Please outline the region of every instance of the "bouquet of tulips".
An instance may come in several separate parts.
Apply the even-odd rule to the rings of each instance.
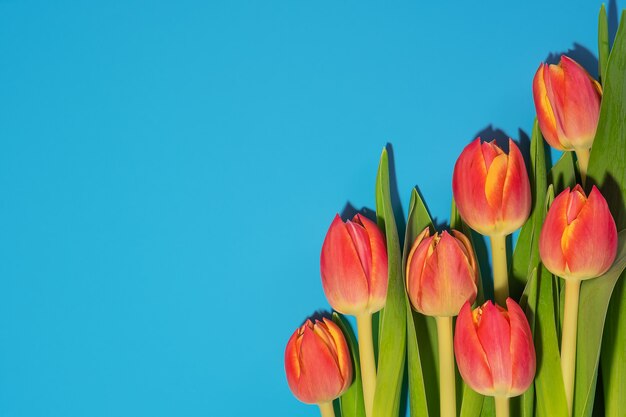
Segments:
[[[564,55],[556,65],[541,64],[535,75],[532,88],[537,114],[530,143],[528,167],[517,144],[511,140],[503,146],[477,138],[464,148],[454,167],[452,187],[453,203],[449,231],[436,231],[417,189],[412,191],[405,231],[399,231],[394,216],[387,149],[383,150],[376,181],[376,215],[374,219],[360,213],[345,222],[337,215],[331,223],[321,250],[321,279],[326,296],[335,313],[331,316],[308,320],[293,333],[286,346],[285,367],[288,383],[295,396],[304,403],[319,405],[323,417],[397,417],[409,411],[411,416],[473,417],[540,416],[626,416],[626,283],[622,273],[626,267],[626,160],[626,26],[624,13],[611,49],[604,6],[599,15],[599,83],[576,62]],[[552,165],[548,145],[563,152],[559,160]],[[478,261],[491,258],[491,274]],[[356,318],[356,333],[346,315]],[[491,251],[478,249],[488,240]],[[511,235],[518,232],[513,246]]]

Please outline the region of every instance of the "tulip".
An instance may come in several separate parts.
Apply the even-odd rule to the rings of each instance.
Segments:
[[[505,309],[488,301],[472,311],[469,302],[465,303],[457,317],[454,338],[454,349],[458,368],[463,379],[472,389],[483,395],[494,396],[496,401],[496,413],[498,417],[508,415],[508,398],[520,395],[529,387],[534,378],[536,367],[536,358],[531,331],[527,320],[520,306],[510,298],[507,298]]]
[[[580,286],[581,281],[597,277],[605,273],[611,266],[616,256],[617,248],[617,228],[605,199],[595,186],[587,197],[579,184],[573,190],[567,189],[557,196],[549,209],[539,238],[539,252],[544,266],[552,273],[565,279],[565,295],[561,350],[561,362],[567,402],[571,415],[573,399],[576,353],[576,337]]]
[[[506,256],[506,236],[522,226],[528,218],[531,207],[531,194],[529,181],[522,155],[515,143],[509,139],[509,151],[508,155],[493,142],[482,143],[478,137],[464,149],[456,162],[453,175],[453,194],[459,213],[466,224],[481,234],[489,236],[492,250],[494,277],[494,289],[496,301],[503,304],[508,296],[508,272]]]
[[[314,322],[308,320],[294,332],[287,344],[285,352],[285,368],[289,386],[294,395],[301,401],[308,404],[319,404],[323,416],[334,416],[332,401],[342,395],[351,385],[353,378],[353,368],[350,354],[346,340],[339,327],[331,320],[324,318]]]
[[[567,280],[584,280],[597,277],[605,273],[610,267],[615,259],[617,248],[617,231],[615,222],[609,210],[607,202],[594,185],[588,198],[579,184],[572,190],[566,189],[555,198],[547,214],[542,229],[539,242],[540,255],[543,263],[550,272]]]
[[[409,298],[413,307],[419,312],[436,318],[439,354],[440,384],[440,417],[456,417],[456,404],[454,358],[452,338],[452,317],[457,315],[464,303],[474,301],[477,294],[477,265],[472,247],[468,238],[456,230],[452,230],[452,235],[445,231],[440,234],[431,235],[427,227],[415,240],[407,259],[406,272],[406,285]]]
[[[384,307],[386,297],[388,278],[388,261],[384,237],[376,224],[364,216],[357,214],[352,221],[348,220],[344,223],[337,214],[328,231],[322,247],[321,260],[321,271],[323,288],[330,305],[336,310],[342,313],[357,316],[364,313],[375,313]]]
[[[468,237],[453,229],[451,234],[445,231],[440,234],[436,233],[431,236],[427,227],[416,239],[408,256],[406,272],[406,284],[409,298],[415,310],[425,315],[442,317],[456,316],[463,305],[468,300],[473,303],[477,294],[477,264],[474,256],[474,252]]]
[[[373,347],[372,322],[372,314],[383,308],[386,300],[388,277],[388,260],[384,236],[376,224],[358,213],[352,220],[344,222],[336,215],[327,233],[321,252],[321,271],[323,288],[330,305],[339,312],[356,316],[365,409],[367,417],[372,417],[376,382],[376,365]]]
[[[600,84],[589,75],[578,63],[566,56],[562,56],[558,65],[540,64],[533,81],[533,93],[538,122],[543,135],[548,143],[553,147],[559,150],[576,152],[582,177],[586,176],[589,152],[593,142],[598,122],[602,92]]]

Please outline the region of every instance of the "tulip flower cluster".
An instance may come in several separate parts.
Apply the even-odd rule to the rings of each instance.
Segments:
[[[456,366],[465,384],[478,395],[494,397],[496,417],[509,417],[510,398],[522,395],[532,386],[538,366],[552,367],[547,360],[537,362],[535,343],[555,343],[552,353],[561,348],[561,363],[555,374],[563,377],[562,404],[562,414],[573,412],[579,294],[582,282],[604,276],[613,266],[618,252],[618,232],[607,201],[595,184],[585,191],[590,150],[594,147],[603,89],[578,63],[563,55],[558,65],[540,64],[532,83],[538,123],[532,138],[535,152],[543,152],[543,138],[558,151],[575,152],[581,184],[570,184],[553,199],[555,183],[549,187],[547,206],[543,201],[545,190],[532,186],[521,150],[511,138],[504,147],[477,137],[462,150],[453,168],[452,192],[459,219],[447,230],[435,231],[429,223],[410,210],[403,254],[395,231],[388,229],[395,224],[387,199],[389,184],[377,184],[378,224],[360,213],[345,221],[337,214],[329,226],[321,248],[320,271],[322,288],[330,306],[339,314],[355,316],[358,346],[350,346],[341,328],[331,319],[307,320],[290,336],[285,352],[285,368],[288,384],[296,398],[305,403],[319,405],[323,417],[334,417],[333,401],[345,395],[348,390],[363,390],[351,397],[351,408],[362,406],[365,417],[379,417],[378,403],[391,407],[399,401],[403,367],[396,367],[396,379],[381,370],[382,363],[377,363],[373,319],[379,316],[379,349],[395,349],[404,365],[405,348],[410,352],[408,363],[411,383],[423,379],[420,346],[436,347],[439,387],[439,417],[457,417]],[[535,341],[533,333],[538,321],[536,296],[547,306],[541,313],[560,311],[551,292],[554,278],[565,280],[564,315],[551,317],[562,331],[560,344],[547,334]],[[525,295],[509,285],[511,274],[507,238],[523,227],[518,243],[526,253],[532,253]],[[410,389],[409,397],[419,399],[410,408],[427,415],[432,409],[429,385],[434,381],[422,381]],[[473,247],[477,239],[489,239],[492,277],[481,281],[480,264]],[[394,335],[405,335],[416,343],[398,346],[386,337],[385,330],[396,325],[403,327]],[[525,401],[526,406],[545,401],[546,395]],[[432,325],[436,325],[436,341],[429,339]],[[524,311],[533,313],[533,331]],[[382,157],[379,174],[387,168]],[[417,320],[423,320],[424,326],[416,326]],[[540,163],[534,170],[546,169]],[[493,289],[493,300],[486,296]],[[534,415],[532,408],[523,415]],[[354,417],[344,410],[343,417]],[[542,197],[534,202],[533,195]]]

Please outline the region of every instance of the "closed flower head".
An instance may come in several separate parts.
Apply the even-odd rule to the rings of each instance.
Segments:
[[[509,139],[509,153],[507,154],[493,142],[482,142],[477,138],[464,149],[455,164],[453,176],[453,194],[459,212],[464,221],[473,229],[482,234],[490,236],[499,235],[508,235],[522,226],[529,216],[531,205],[531,196],[529,180],[523,158],[518,148],[513,141]]]
[[[594,278],[603,274],[610,268],[616,256],[617,248],[617,231],[616,226],[605,199],[595,185],[587,198],[581,186],[577,185],[573,190],[567,189],[556,197],[549,210],[542,228],[539,243],[539,249],[542,262],[549,271],[556,275],[566,279],[576,279],[581,280]]]
[[[546,141],[553,147],[559,150],[570,151],[578,149],[585,150],[591,148],[598,123],[602,91],[598,82],[592,78],[578,63],[566,56],[562,56],[558,65],[540,64],[533,81],[533,94],[539,126]]]
[[[445,231],[431,236],[427,227],[417,238],[413,244],[407,260],[406,275],[406,287],[412,305],[419,312],[426,315],[440,317],[457,315],[460,309],[466,301],[474,302],[477,292],[477,265],[472,247],[468,238],[457,230],[452,230],[451,234]]]
[[[309,320],[294,332],[287,344],[285,355],[285,368],[289,386],[294,395],[301,401],[308,404],[319,404],[331,401],[342,395],[352,383],[353,375],[352,363],[346,340],[338,326],[329,319],[313,322]]]
[[[466,303],[462,308],[457,318],[454,339],[454,348],[458,369],[465,382],[475,391],[483,395],[499,397],[511,397],[520,395],[528,388],[534,379],[536,367],[536,359],[532,336],[527,319],[518,304],[508,297],[506,301],[507,310],[488,301],[472,311],[470,304]]]
[[[330,305],[336,310],[344,314],[357,315],[379,311],[384,306],[387,292],[388,274],[388,264],[386,247],[384,237],[376,224],[358,213],[351,221],[343,222],[340,217],[336,216],[329,229],[323,244],[320,263],[323,288]]]

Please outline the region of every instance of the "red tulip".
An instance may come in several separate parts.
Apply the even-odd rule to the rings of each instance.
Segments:
[[[431,236],[427,227],[417,238],[414,242],[407,260],[406,277],[406,284],[409,298],[414,308],[420,313],[431,316],[445,317],[457,315],[463,304],[467,301],[473,302],[477,294],[477,265],[472,247],[468,238],[456,230],[452,230],[452,235],[445,231],[440,234],[436,233]]]
[[[534,378],[536,367],[536,359],[532,336],[528,322],[521,308],[510,297],[506,301],[507,311],[489,301],[472,311],[469,301],[463,306],[457,318],[454,339],[454,348],[458,369],[465,382],[474,390],[483,395],[499,397],[512,397],[522,394],[530,385]]]
[[[358,213],[351,221],[343,222],[337,214],[328,231],[323,244],[321,255],[321,271],[323,288],[330,305],[336,310],[344,314],[356,315],[379,311],[384,306],[386,298],[388,278],[388,261],[384,237],[376,224]]]
[[[453,175],[453,194],[459,212],[464,221],[473,229],[482,234],[490,236],[499,235],[508,235],[523,225],[529,215],[531,206],[531,197],[530,186],[526,169],[521,153],[513,141],[509,139],[509,155],[505,154],[494,142],[482,143],[478,137],[464,149],[456,162]]]
[[[288,341],[285,353],[285,368],[289,386],[296,398],[305,403],[312,404],[319,404],[331,401],[342,395],[352,383],[353,373],[351,358],[345,338],[338,326],[329,319],[324,318],[322,321],[316,320],[314,324],[309,320],[299,328],[295,332]]]
[[[588,198],[578,184],[573,190],[567,189],[557,196],[553,202],[548,212],[540,235],[539,248],[542,261],[549,271],[560,277],[581,280],[593,278],[604,274],[611,266],[616,256],[617,246],[617,231],[616,226],[605,199],[594,185]]]
[[[563,55],[558,65],[541,64],[533,79],[533,93],[539,126],[547,142],[553,147],[560,150],[590,149],[593,142],[598,122],[602,91],[600,86],[577,62]]]

